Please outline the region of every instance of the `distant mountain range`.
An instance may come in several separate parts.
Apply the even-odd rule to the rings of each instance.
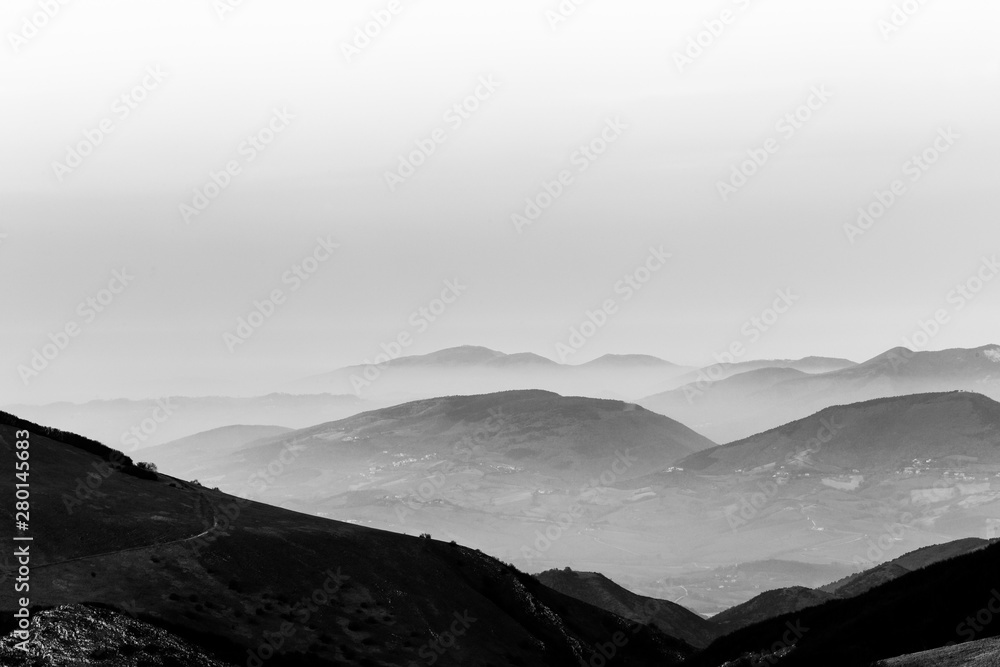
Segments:
[[[976,392],[1000,401],[1000,346],[991,345],[971,350],[961,349],[913,352],[904,348],[895,348],[860,364],[847,364],[840,368],[822,372],[822,364],[793,364],[782,367],[772,362],[753,362],[741,372],[732,372],[733,368],[709,369],[701,372],[698,377],[682,376],[688,382],[682,386],[637,400],[640,405],[679,420],[718,442],[730,442],[806,416],[830,406],[848,404],[883,397],[962,390]]]
[[[541,664],[567,667],[598,662],[636,666],[732,667],[765,662],[783,667],[868,664],[881,659],[896,667],[996,655],[993,641],[943,650],[949,642],[990,639],[1000,631],[993,623],[970,624],[996,598],[998,543],[971,538],[910,552],[817,590],[799,587],[770,591],[707,620],[675,604],[634,594],[600,574],[553,570],[534,578],[475,549],[318,518],[239,498],[136,465],[132,459],[91,440],[0,413],[0,452],[13,459],[20,430],[30,431],[32,498],[60,499],[66,511],[41,511],[33,519],[31,532],[47,537],[32,559],[32,603],[39,632],[36,656],[12,655],[12,609],[0,604],[0,657],[17,667],[46,655],[103,660],[143,652],[148,663],[224,665],[260,660],[276,667],[314,667],[335,663],[384,666],[428,662],[440,665]],[[366,485],[401,474],[411,465],[460,461],[468,467],[487,466],[463,479],[499,477],[591,484],[590,490],[632,497],[596,522],[580,526],[584,535],[603,522],[627,545],[626,518],[634,515],[651,531],[642,509],[664,512],[660,486],[648,485],[650,473],[679,479],[676,495],[691,502],[709,472],[718,485],[728,476],[773,479],[776,470],[764,461],[786,460],[800,436],[825,428],[834,435],[795,465],[835,481],[845,478],[823,469],[881,471],[879,487],[896,474],[889,469],[937,442],[937,454],[915,462],[997,467],[998,403],[967,391],[898,397],[833,408],[746,441],[718,447],[672,420],[626,403],[526,391],[417,401],[298,431],[266,426],[237,426],[217,430],[156,448],[180,458],[208,448],[286,495],[312,479],[337,477],[336,462],[368,464]],[[260,648],[283,628],[293,629],[261,659]],[[838,504],[857,490],[858,486],[830,487]],[[0,579],[15,576],[9,556],[0,556]],[[67,654],[60,638],[69,636],[87,651]],[[620,635],[613,663],[602,647]],[[593,507],[610,507],[614,497],[598,493]],[[13,523],[13,509],[0,506],[0,519]],[[450,631],[455,642],[433,642]]]
[[[393,399],[397,402],[456,394],[470,395],[512,390],[541,389],[559,393],[605,398],[624,398],[646,395],[662,383],[691,369],[655,357],[644,355],[607,355],[583,364],[574,365],[562,364],[533,353],[508,354],[477,346],[461,346],[428,354],[371,360],[371,365],[357,365],[306,378],[289,385],[288,391],[350,393],[365,398]]]
[[[176,396],[157,399],[131,400],[96,400],[84,403],[61,402],[42,405],[8,405],[2,409],[24,418],[81,434],[126,452],[132,452],[205,431],[237,424],[279,424],[293,429],[341,418],[386,405],[386,402],[364,401],[353,395],[313,394],[309,395],[271,394],[257,397],[190,397]]]
[[[678,462],[679,467],[705,474],[728,474],[766,467],[813,470],[831,473],[848,473],[855,471],[901,470],[916,460],[941,462],[958,457],[968,462],[996,465],[1000,464],[1000,403],[981,395],[967,392],[953,392],[940,394],[922,394],[880,399],[828,408],[808,417],[739,441],[700,452]]]

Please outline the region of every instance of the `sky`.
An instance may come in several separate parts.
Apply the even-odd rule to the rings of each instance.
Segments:
[[[586,321],[601,323],[565,360],[575,364],[609,353],[646,353],[691,366],[710,363],[734,342],[746,343],[744,359],[826,355],[864,361],[930,327],[924,350],[997,344],[999,286],[992,260],[1000,249],[996,200],[1000,51],[996,39],[1000,9],[992,0],[941,2],[742,0],[716,2],[387,0],[368,2],[185,0],[54,2],[8,0],[0,11],[0,317],[0,403],[189,394],[249,395],[279,390],[292,380],[369,359],[403,336],[407,355],[467,344],[560,358],[557,352]]]

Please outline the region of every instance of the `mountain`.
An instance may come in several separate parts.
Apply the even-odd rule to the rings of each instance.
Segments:
[[[723,362],[692,370],[677,378],[682,384],[702,382],[707,381],[714,382],[755,370],[770,369],[786,369],[795,370],[805,374],[822,374],[854,367],[857,363],[846,359],[811,356],[799,359],[750,360],[741,362]]]
[[[663,466],[714,444],[676,421],[624,402],[557,395],[536,389],[474,396],[455,396],[415,401],[288,433],[235,451],[212,447],[198,460],[190,460],[177,474],[187,475],[197,469],[222,487],[237,490],[258,467],[281,456],[282,451],[294,451],[295,467],[269,486],[268,492],[284,495],[294,493],[302,500],[346,492],[360,483],[369,490],[381,486],[374,478],[386,472],[387,482],[397,489],[408,470],[415,473],[414,481],[423,481],[428,471],[445,464],[473,470],[484,482],[494,478],[509,485],[520,478],[535,480],[547,479],[563,487],[583,485],[615,464],[616,458],[628,455],[627,465],[614,477],[621,480],[639,476],[649,469]]]
[[[958,456],[981,464],[1000,465],[1000,404],[982,395],[964,392],[924,394],[881,399],[828,408],[808,417],[742,440],[697,453],[679,462],[679,466],[705,474],[719,474],[753,470],[765,466],[794,469],[813,469],[830,473],[877,470],[888,471],[902,470],[917,460],[941,462]]]
[[[560,393],[602,398],[630,398],[648,394],[651,389],[688,369],[655,357],[644,355],[607,355],[587,363],[575,365],[563,364],[533,353],[508,354],[478,346],[463,346],[421,355],[391,357],[382,354],[364,363],[305,378],[291,384],[289,390],[299,392],[353,393],[363,398],[391,399],[399,402],[450,395],[471,395],[514,390],[541,389]]]
[[[176,457],[169,470],[180,476],[196,476],[203,484],[294,510],[397,531],[428,532],[491,552],[533,572],[543,564],[577,564],[566,556],[603,558],[616,552],[623,536],[607,539],[609,515],[620,510],[652,509],[657,502],[647,490],[619,486],[714,443],[668,418],[624,402],[558,395],[538,389],[473,396],[450,396],[407,403],[259,441],[227,454],[207,446],[199,457]],[[642,531],[641,540],[668,539]],[[145,457],[160,466],[157,456]],[[554,541],[543,535],[559,535]]]
[[[651,623],[669,635],[680,638],[695,647],[706,647],[719,633],[711,622],[681,606],[671,602],[638,595],[620,586],[601,574],[592,572],[576,572],[566,568],[550,570],[537,574],[536,578],[548,587],[637,623]]]
[[[537,365],[543,367],[550,367],[559,366],[556,362],[536,354],[528,353],[507,354],[479,346],[463,346],[441,350],[423,355],[406,356],[391,360],[384,365],[391,367],[426,367],[430,368],[445,366],[492,366],[497,367]],[[353,370],[363,369],[363,366],[348,367]]]
[[[996,667],[1000,662],[1000,638],[990,638],[961,644],[907,655],[880,661],[875,663],[874,667]]]
[[[165,473],[198,478],[203,474],[198,462],[216,457],[228,455],[253,442],[283,435],[294,430],[286,427],[261,425],[257,426],[235,425],[221,427],[142,450],[142,457],[156,462],[159,470]]]
[[[981,549],[990,544],[988,540],[976,538],[966,538],[941,544],[932,545],[911,551],[900,557],[850,575],[830,584],[813,588],[801,586],[785,587],[767,591],[742,604],[733,607],[712,617],[711,621],[726,633],[766,620],[814,606],[836,598],[854,597],[894,579],[936,563]]]
[[[27,653],[14,647],[21,639],[10,634],[0,640],[0,663],[8,667],[28,667],[32,665],[86,665],[90,667],[129,667],[141,665],[151,667],[232,667],[232,663],[223,663],[209,657],[203,650],[159,627],[139,620],[127,614],[100,606],[82,605],[66,605],[36,613],[32,621],[32,639]]]
[[[797,586],[768,591],[712,617],[711,621],[719,628],[721,635],[765,620],[800,611],[805,608],[821,604],[834,598],[834,595],[805,587]]]
[[[886,582],[941,561],[956,557],[983,548],[989,544],[988,540],[976,538],[968,538],[937,545],[933,545],[909,552],[900,557],[819,588],[819,590],[841,597],[850,597],[859,595]]]
[[[729,442],[744,436],[773,427],[784,406],[776,404],[770,395],[760,396],[768,389],[786,381],[806,377],[809,373],[790,367],[765,367],[741,372],[710,383],[699,381],[686,384],[679,388],[642,399],[637,403],[655,412],[670,416],[690,426],[697,431],[718,442]],[[790,415],[800,416],[793,410]]]
[[[310,395],[272,394],[258,397],[171,397],[143,400],[97,400],[79,404],[62,402],[43,405],[15,405],[3,407],[10,413],[58,428],[78,433],[129,452],[135,451],[208,430],[235,424],[280,424],[287,427],[299,428],[341,418],[386,405],[386,402],[366,402],[353,395],[314,394]]]
[[[998,543],[951,559],[939,562],[876,587],[856,597],[833,600],[751,625],[721,638],[689,662],[690,667],[717,667],[724,662],[731,667],[765,663],[782,667],[868,665],[877,660],[943,647],[949,644],[993,637],[1000,633],[997,623],[978,624],[975,618],[980,615],[986,622],[990,603],[995,605],[1000,578],[996,565],[1000,547]]]
[[[938,393],[959,390],[977,392],[1000,401],[1000,346],[992,345],[971,350],[961,349],[913,352],[904,348],[895,348],[864,362],[824,371],[822,365],[794,366],[806,375],[781,377],[765,374],[746,377],[742,383],[728,383],[727,378],[738,377],[732,367],[722,365],[684,376],[683,386],[643,398],[636,401],[645,407],[680,420],[717,441],[731,442],[809,415],[828,407],[881,398],[921,393]]]
[[[587,366],[620,368],[627,367],[639,368],[652,367],[659,367],[677,372],[690,371],[690,368],[681,366],[654,356],[638,354],[607,354],[579,365],[578,368]]]
[[[987,345],[973,349],[956,348],[938,351],[912,351],[904,347],[894,348],[863,363],[837,372],[836,377],[840,379],[870,380],[888,378],[902,391],[922,390],[920,383],[945,381],[964,384],[960,388],[972,391],[984,391],[986,385],[995,391],[1000,383],[1000,345]]]
[[[7,460],[14,460],[15,444],[28,431],[32,512],[30,602],[33,613],[65,605],[100,605],[171,633],[215,660],[240,664],[306,667],[330,664],[392,666],[427,662],[443,666],[504,664],[576,666],[600,658],[599,648],[620,632],[627,641],[616,650],[621,665],[674,665],[690,654],[689,646],[650,627],[642,627],[552,590],[514,568],[480,552],[454,544],[390,533],[300,514],[235,497],[134,466],[130,458],[92,441],[0,413],[0,451]],[[0,633],[9,634],[15,624],[12,596],[0,600]],[[13,526],[13,505],[0,507],[0,520]],[[3,491],[12,495],[13,477],[9,475]],[[55,630],[68,638],[72,625]],[[92,657],[78,653],[72,657],[80,663]],[[2,557],[9,568],[10,548]]]

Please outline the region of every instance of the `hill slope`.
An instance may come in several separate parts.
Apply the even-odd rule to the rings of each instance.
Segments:
[[[909,552],[900,557],[822,587],[819,590],[842,597],[850,597],[859,595],[877,586],[932,564],[978,550],[988,545],[990,541],[977,538],[967,538],[938,545],[933,545]]]
[[[886,469],[899,469],[918,459],[943,459],[950,456],[972,457],[981,463],[1000,464],[1000,404],[984,396],[961,391],[943,394],[926,394],[880,399],[844,406],[831,407],[811,416],[745,439],[692,455],[679,463],[682,467],[709,474],[730,473],[766,465],[798,464],[832,471]]]
[[[592,572],[575,572],[568,569],[550,570],[537,574],[536,578],[550,588],[636,622],[653,624],[669,635],[683,639],[695,647],[706,647],[718,634],[713,623],[677,604],[632,593],[601,574]]]
[[[978,632],[969,627],[969,619],[988,612],[988,605],[995,603],[1000,577],[996,564],[1000,555],[1000,544],[993,544],[983,549],[912,572],[854,598],[834,600],[744,628],[717,641],[690,662],[693,667],[716,667],[725,662],[732,667],[758,664],[762,661],[783,667],[839,667],[845,665],[867,665],[876,660],[942,647],[946,644],[996,636],[1000,631],[1000,625],[994,623],[981,626]]]
[[[279,424],[294,429],[342,418],[387,405],[386,402],[364,401],[353,395],[310,394],[306,395],[270,394],[257,397],[193,397],[175,396],[158,399],[136,400],[96,400],[78,404],[62,402],[39,405],[20,405],[2,406],[3,410],[38,423],[80,434],[131,452],[154,446],[216,428],[238,424]]]
[[[515,390],[540,389],[561,393],[603,398],[634,398],[651,393],[656,386],[684,372],[688,369],[655,357],[643,355],[607,355],[591,362],[574,365],[560,363],[539,355],[530,353],[507,354],[479,346],[460,346],[422,355],[403,356],[393,359],[373,359],[361,365],[350,366],[296,381],[288,389],[292,391],[356,394],[364,398],[409,400],[459,394],[479,394]],[[368,363],[380,363],[377,368]]]
[[[29,430],[32,495],[32,571],[30,595],[33,609],[88,602],[125,610],[198,646],[211,646],[215,659],[246,664],[251,656],[274,655],[267,665],[396,665],[427,661],[431,656],[438,665],[536,664],[575,665],[592,659],[598,646],[619,631],[631,639],[618,653],[622,665],[675,664],[689,652],[684,644],[650,628],[634,628],[624,620],[546,588],[533,579],[484,554],[460,546],[379,531],[300,514],[214,492],[169,477],[132,469],[126,459],[115,472],[102,465],[102,460],[120,461],[114,452],[94,442],[30,424],[0,412],[0,458],[13,462],[16,429]],[[12,608],[0,609],[0,632],[11,630]],[[0,508],[0,521],[13,526],[10,504]],[[3,492],[12,494],[12,474],[3,481]]]
[[[625,402],[562,396],[545,391],[527,390],[475,396],[457,396],[416,401],[285,434],[221,456],[207,450],[203,458],[177,470],[183,476],[199,469],[222,488],[239,493],[253,473],[290,450],[295,462],[265,490],[265,497],[306,499],[337,494],[363,483],[367,489],[381,485],[372,476],[384,471],[395,487],[410,468],[421,481],[435,464],[459,465],[477,470],[480,477],[495,475],[510,481],[514,472],[549,479],[566,486],[580,486],[606,471],[623,454],[638,462],[616,476],[620,479],[634,478],[651,468],[662,467],[689,454],[715,444],[679,423]]]
[[[155,462],[161,472],[177,475],[190,479],[202,476],[201,461],[216,460],[220,457],[226,456],[254,442],[284,435],[294,430],[286,427],[262,425],[258,426],[234,425],[221,427],[182,438],[142,450],[141,457]]]
[[[913,352],[904,348],[895,348],[862,363],[815,372],[804,366],[790,366],[807,373],[797,377],[791,376],[776,381],[767,375],[751,376],[744,383],[727,385],[724,379],[735,375],[737,365],[713,367],[711,376],[705,372],[685,376],[685,381],[693,383],[679,392],[667,392],[649,396],[638,401],[643,406],[678,419],[718,441],[726,442],[740,439],[806,416],[829,407],[881,398],[921,393],[939,393],[959,390],[980,393],[1000,401],[1000,346],[989,345],[980,348]],[[741,374],[754,367],[745,366]]]
[[[712,617],[712,622],[719,626],[720,630],[727,633],[768,619],[799,611],[803,609],[823,603],[834,598],[832,594],[804,587],[788,587],[765,592],[742,604],[738,605]]]
[[[962,644],[893,658],[877,662],[874,667],[996,667],[1000,662],[1000,638],[991,638]]]

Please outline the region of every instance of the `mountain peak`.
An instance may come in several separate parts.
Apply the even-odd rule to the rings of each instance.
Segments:
[[[582,366],[608,366],[612,365],[629,366],[656,365],[676,367],[676,364],[655,356],[642,354],[606,354],[602,356],[579,365]]]

